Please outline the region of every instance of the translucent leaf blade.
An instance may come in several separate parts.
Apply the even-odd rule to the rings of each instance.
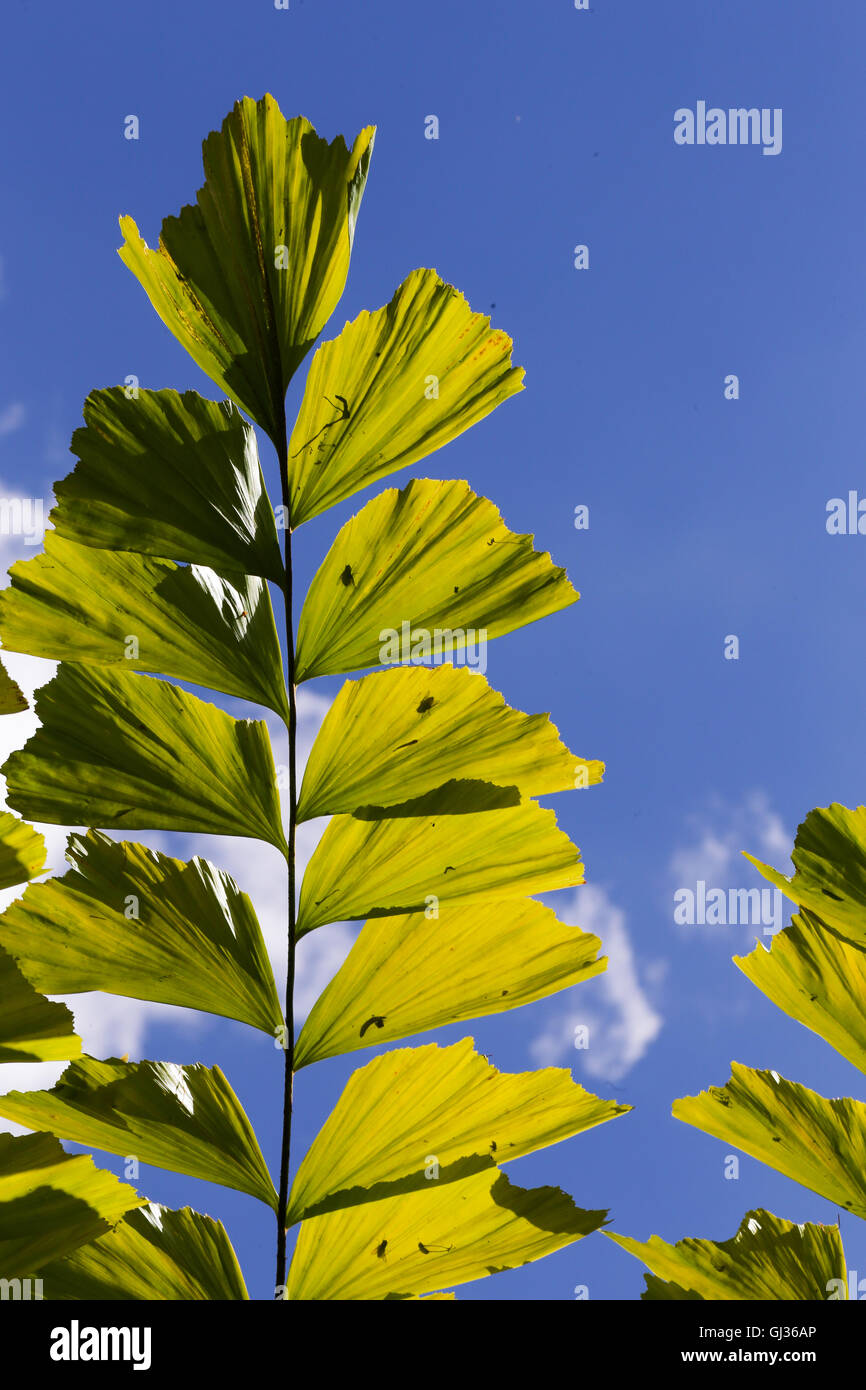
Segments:
[[[103,549],[135,552],[208,566],[220,573],[250,573],[281,583],[283,570],[274,512],[264,484],[254,431],[230,402],[212,402],[193,392],[138,390],[130,397],[122,386],[92,391],[84,405],[85,426],[74,433],[71,448],[79,460],[73,472],[55,486],[57,504],[49,516],[59,534],[79,543]]]
[[[69,1156],[51,1134],[39,1133],[16,1137],[0,1132],[0,1277],[21,1278],[32,1276],[47,1261],[63,1257],[73,1249],[108,1232],[129,1211],[144,1204],[144,1199],[110,1173],[96,1168],[90,1156]]]
[[[303,1027],[295,1052],[296,1069],[322,1059],[393,1041],[448,1024],[516,1008],[597,975],[606,968],[606,958],[599,959],[600,938],[559,922],[551,909],[532,899],[461,904],[442,903],[434,920],[422,913],[371,920],[364,926],[343,965],[315,1003]]]
[[[249,1296],[233,1248],[221,1223],[187,1208],[172,1210],[150,1202],[127,1216],[113,1231],[40,1269],[46,1297],[52,1300],[142,1301],[199,1300],[247,1300]]]
[[[555,728],[546,715],[529,716],[510,708],[481,674],[447,664],[434,668],[402,667],[345,683],[327,713],[307,761],[298,809],[299,820],[338,813],[351,813],[363,806],[390,807],[430,793],[452,781],[475,779],[517,791],[519,797],[539,796],[575,787],[579,777],[587,786],[602,781],[603,763],[576,758],[559,739]]]
[[[509,532],[494,504],[474,494],[466,482],[420,479],[400,491],[390,489],[372,500],[342,528],[311,584],[299,619],[296,681],[383,665],[431,661],[438,655],[468,652],[472,664],[484,656],[477,645],[571,605],[578,597],[563,570],[553,565],[549,555],[533,550],[532,537]]]
[[[862,1071],[866,1072],[866,1019],[863,1002],[866,997],[866,953],[828,930],[812,912],[794,915],[789,927],[773,936],[770,951],[759,943],[749,956],[734,958],[734,962],[747,978],[784,1012],[816,1033]]]
[[[520,1189],[495,1169],[476,1174],[439,1192],[431,1181],[425,1191],[356,1206],[305,1221],[301,1226],[290,1270],[287,1298],[302,1300],[371,1300],[415,1296],[486,1277],[492,1273],[528,1264],[597,1230],[605,1220],[606,1211],[582,1211],[557,1188]]]
[[[5,889],[26,882],[44,870],[46,855],[45,838],[29,825],[7,811],[0,811],[0,889]]]
[[[273,97],[267,95],[257,102],[244,97],[203,145],[204,182],[195,204],[164,220],[157,250],[149,249],[130,216],[119,220],[124,242],[118,254],[141,283],[161,319],[207,375],[277,441],[287,384],[337,305],[347,276],[355,222],[364,190],[374,136],[373,127],[362,129],[350,151],[341,136],[328,144],[303,117],[286,121]]]
[[[0,630],[5,648],[42,657],[169,676],[267,706],[285,718],[289,715],[280,650],[267,583],[256,577],[236,575],[231,582],[205,566],[178,567],[172,561],[78,545],[50,531],[46,533],[44,553],[10,567],[11,585],[0,593]]]
[[[444,1049],[435,1044],[387,1052],[354,1073],[299,1167],[289,1202],[289,1223],[358,1204],[424,1190],[430,1183],[429,1165],[435,1161],[437,1186],[444,1189],[451,1183],[565,1139],[625,1113],[630,1107],[598,1098],[573,1082],[568,1070],[548,1068],[536,1072],[502,1074],[475,1051],[471,1037]]]
[[[747,1212],[734,1238],[719,1242],[701,1239],[684,1239],[672,1245],[654,1235],[646,1243],[608,1231],[603,1233],[649,1267],[654,1277],[646,1276],[647,1288],[641,1298],[652,1301],[689,1298],[716,1301],[826,1300],[834,1280],[841,1280],[844,1288],[847,1284],[846,1260],[838,1227],[807,1223],[800,1225],[781,1219],[762,1209]]]
[[[13,753],[2,768],[7,778],[9,804],[39,822],[127,829],[160,828],[260,838],[284,850],[275,770],[266,726],[259,721],[235,720],[222,710],[166,682],[131,673],[63,663],[54,679],[39,691],[35,706],[42,725],[22,750]]]
[[[66,875],[32,886],[0,916],[0,942],[14,955],[33,984],[46,994],[67,994],[95,990],[202,1010],[241,1021],[272,1035],[284,1021],[266,948],[251,902],[230,877],[199,857],[186,863],[133,843],[113,841],[103,834],[71,835],[67,853],[73,867]]]
[[[511,365],[512,341],[504,332],[491,330],[489,317],[472,312],[464,297],[431,269],[413,270],[387,305],[372,313],[362,312],[337,338],[321,345],[312,360],[300,409],[290,441],[291,517],[295,527],[379,478],[422,459],[476,423],[522,387],[523,370]]]
[[[256,1137],[241,1105],[220,1069],[146,1061],[132,1064],[116,1060],[101,1061],[87,1056],[72,1062],[51,1091],[10,1092],[0,1097],[0,1114],[29,1127],[46,1129],[57,1137],[124,1156],[132,1154],[142,1162],[245,1192],[276,1208],[276,1196]]]
[[[457,815],[412,816],[365,819],[358,815],[334,817],[329,823],[306,870],[300,896],[298,936],[328,922],[424,911],[432,900],[457,903],[475,899],[520,897],[583,883],[583,868],[578,850],[557,827],[554,813],[529,802],[510,807]]]
[[[712,1087],[696,1096],[679,1099],[673,1105],[673,1116],[733,1145],[853,1214],[866,1218],[866,1104],[847,1098],[827,1099],[801,1085],[786,1080],[774,1072],[755,1070],[733,1063],[731,1078],[724,1088]]]
[[[0,715],[18,713],[28,708],[28,703],[17,683],[9,676],[4,665],[0,661]]]
[[[81,1041],[74,1031],[73,1017],[66,1005],[46,999],[22,973],[10,954],[0,947],[0,1063],[65,1060],[80,1056]]]

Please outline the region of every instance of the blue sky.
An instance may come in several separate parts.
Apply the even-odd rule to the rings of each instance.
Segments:
[[[264,0],[62,4],[6,0],[0,59],[7,118],[0,156],[0,482],[5,495],[45,496],[73,464],[66,448],[88,391],[137,375],[143,385],[217,393],[162,325],[116,255],[118,214],[131,213],[148,242],[201,184],[200,144],[240,96],[273,92],[287,117],[303,113],[329,138],[375,122],[378,134],[346,292],[326,336],[363,308],[379,307],[414,266],[432,265],[513,338],[528,389],[412,473],[466,479],[567,568],[583,599],[572,609],[490,645],[487,679],[520,709],[549,711],[572,749],[608,763],[604,786],[551,801],[586,860],[589,887],[558,899],[561,915],[600,932],[612,956],[609,975],[528,1010],[434,1034],[442,1042],[468,1033],[507,1071],[555,1061],[596,1092],[631,1102],[634,1113],[512,1167],[515,1182],[562,1185],[583,1207],[610,1207],[613,1229],[632,1235],[730,1237],[748,1208],[762,1205],[789,1219],[835,1221],[830,1205],[743,1156],[737,1182],[723,1179],[725,1146],[671,1119],[671,1101],[727,1079],[730,1060],[773,1069],[828,1094],[862,1095],[862,1078],[818,1039],[781,1014],[729,963],[755,936],[748,927],[677,927],[672,893],[701,879],[721,888],[758,886],[741,848],[784,867],[797,823],[813,805],[860,803],[864,781],[860,663],[865,538],[826,534],[826,502],[866,485],[863,467],[862,52],[866,18],[859,6],[744,0],[702,7],[687,0],[516,3],[294,0],[286,13]],[[245,1102],[276,1168],[281,1056],[250,1030],[163,1010],[86,1000],[81,1017],[90,1050],[221,1064]],[[593,1299],[636,1299],[643,1267],[597,1235],[541,1263],[461,1289],[460,1298],[567,1300],[584,1283]],[[175,1206],[189,1202],[225,1220],[256,1297],[272,1290],[273,1218],[249,1198],[146,1169],[147,1195]],[[707,105],[783,109],[783,151],[769,158],[757,147],[680,147],[673,141],[675,110]],[[150,836],[179,855],[203,852],[234,873],[273,925],[283,890],[277,853],[221,842]],[[312,1138],[352,1068],[338,1061],[314,1066],[297,1081],[297,1150]],[[300,588],[305,587],[336,529],[375,488],[304,527],[295,545]],[[346,948],[350,930],[335,925],[304,942],[301,983],[308,994]],[[314,681],[303,707],[306,738],[339,685]],[[853,1217],[842,1217],[850,1267],[866,1269],[866,1244]],[[574,1023],[591,1019],[595,1044],[578,1054],[569,1043]],[[36,1071],[0,1068],[0,1089],[35,1083]],[[2,535],[3,565],[34,550]],[[127,114],[140,117],[140,140],[122,138]],[[45,679],[34,662],[9,663],[27,679]],[[574,530],[575,505],[590,507],[589,530]],[[574,270],[575,245],[589,246],[589,270]],[[739,636],[740,660],[723,659],[727,635]],[[724,399],[725,376],[739,376],[740,399]],[[439,140],[424,139],[427,115],[439,116]]]

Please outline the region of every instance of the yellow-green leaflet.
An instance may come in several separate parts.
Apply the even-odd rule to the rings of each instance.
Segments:
[[[122,1155],[135,1154],[140,1161],[246,1192],[275,1208],[276,1195],[254,1133],[242,1107],[220,1068],[147,1061],[128,1063],[112,1059],[104,1061],[85,1056],[70,1065],[52,1090],[10,1093],[0,1096],[0,1115],[30,1127],[47,1129],[57,1137]]]
[[[11,955],[0,947],[0,1063],[31,1061],[66,1060],[81,1055],[81,1040],[74,1032],[73,1016],[64,1004],[47,1000],[21,972]]]
[[[277,442],[287,384],[335,308],[346,282],[355,224],[365,185],[375,130],[366,126],[349,151],[341,136],[328,145],[302,117],[286,121],[272,95],[257,102],[243,97],[225,119],[220,132],[212,132],[202,146],[205,181],[195,203],[163,221],[158,250],[149,249],[130,216],[119,219],[125,241],[118,254],[147,292],[157,314],[205,372]]]
[[[44,838],[40,833],[7,811],[0,811],[0,890],[26,882],[41,873],[44,869],[46,858],[46,848]]]
[[[55,485],[57,504],[49,516],[59,535],[96,548],[135,552],[204,565],[226,574],[249,573],[281,582],[283,569],[273,509],[265,489],[254,430],[229,401],[211,402],[191,390],[183,393],[114,387],[90,393],[84,405],[85,426],[74,433],[70,450],[80,459],[72,473]]]
[[[443,787],[451,781],[486,782],[515,791],[515,800],[574,788],[580,777],[586,786],[602,781],[604,764],[575,757],[560,740],[547,715],[526,715],[510,708],[480,673],[446,664],[435,668],[403,667],[345,682],[327,713],[307,762],[299,800],[298,820],[374,806],[392,807]]]
[[[151,1202],[128,1215],[114,1231],[43,1267],[39,1272],[52,1300],[145,1301],[187,1300],[247,1300],[249,1296],[233,1249],[222,1224],[187,1207],[175,1211]]]
[[[284,850],[276,775],[266,725],[260,721],[236,720],[222,710],[166,682],[131,673],[64,662],[53,679],[37,693],[36,710],[42,725],[21,751],[14,752],[3,766],[10,805],[35,821],[71,825],[83,823],[106,828],[161,828],[261,838]]]
[[[444,1049],[436,1044],[387,1052],[355,1072],[302,1162],[295,1179],[289,1203],[289,1223],[334,1210],[424,1189],[433,1180],[441,1187],[580,1133],[628,1111],[631,1107],[598,1098],[572,1081],[569,1071],[553,1068],[518,1074],[502,1074],[475,1051],[471,1037]]]
[[[272,1035],[284,1021],[264,941],[250,900],[228,875],[198,857],[187,864],[138,844],[114,841],[100,832],[91,831],[85,836],[70,836],[67,856],[74,867],[65,875],[31,887],[0,916],[0,943],[15,956],[36,988],[50,995],[96,990],[193,1008],[243,1021]]]
[[[866,1218],[866,1104],[855,1099],[828,1099],[771,1071],[754,1070],[733,1062],[731,1080],[722,1088],[712,1087],[696,1096],[679,1099],[673,1105],[674,1116],[740,1149],[855,1215]]]
[[[302,1300],[374,1300],[428,1293],[531,1262],[600,1228],[608,1212],[580,1210],[559,1188],[520,1189],[493,1167],[440,1190],[432,1180],[421,1190],[315,1217],[302,1223],[290,1270],[287,1298]]]
[[[178,567],[173,561],[79,545],[48,530],[44,553],[10,567],[11,585],[0,593],[0,632],[5,647],[31,655],[165,675],[262,704],[287,717],[288,707],[280,650],[267,583],[255,576],[233,575],[231,582],[205,566]]]
[[[43,1132],[16,1137],[0,1132],[0,1278],[24,1278],[33,1275],[47,1261],[63,1257],[78,1246],[109,1231],[130,1210],[144,1204],[145,1199],[108,1172],[96,1168],[90,1156],[73,1156],[65,1153],[56,1138]]]
[[[491,330],[489,317],[472,311],[463,296],[429,268],[412,271],[387,305],[372,313],[364,311],[334,339],[321,345],[313,357],[289,448],[292,526],[297,526],[379,478],[422,459],[470,427],[522,387],[523,370],[511,365],[512,340],[502,330]]]
[[[476,495],[466,482],[420,479],[378,495],[342,527],[310,586],[298,624],[296,681],[375,666],[423,662],[465,652],[465,664],[478,666],[485,660],[484,643],[572,604],[578,597],[563,569],[552,564],[549,554],[534,551],[531,536],[510,532],[493,503]]]
[[[434,917],[423,913],[372,919],[363,928],[343,965],[316,1001],[305,1022],[294,1053],[296,1070],[314,1061],[395,1040],[444,1025],[516,1008],[604,972],[607,958],[598,959],[600,938],[558,921],[552,909],[530,898],[457,904],[441,902]]]
[[[649,1267],[653,1274],[646,1276],[645,1300],[699,1299],[713,1301],[826,1300],[835,1281],[841,1281],[840,1297],[847,1297],[847,1268],[839,1230],[836,1225],[798,1224],[782,1220],[764,1209],[747,1212],[734,1238],[719,1242],[702,1239],[683,1239],[672,1246],[656,1235],[643,1242],[608,1231],[603,1233]]]
[[[812,912],[794,915],[791,926],[774,935],[769,951],[759,942],[749,956],[734,958],[734,964],[779,1008],[816,1033],[862,1071],[866,1072],[866,1015],[863,1002],[866,997],[866,953],[827,929]]]
[[[829,929],[866,950],[866,807],[862,806],[852,810],[834,802],[830,807],[812,809],[798,829],[791,857],[795,868],[795,875],[790,879],[749,855],[744,856],[789,899],[817,914]]]
[[[299,936],[324,923],[421,911],[440,901],[467,902],[474,899],[520,897],[583,883],[583,868],[578,850],[557,826],[555,814],[530,802],[504,808],[457,814],[378,817],[336,816],[330,821],[307,867],[301,890],[298,921]]]
[[[28,703],[17,683],[9,676],[4,665],[0,661],[0,715],[18,713],[28,708]]]

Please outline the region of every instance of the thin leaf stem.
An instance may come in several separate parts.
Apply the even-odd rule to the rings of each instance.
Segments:
[[[295,852],[297,797],[296,774],[296,727],[295,657],[292,606],[292,566],[287,427],[284,413],[278,450],[282,491],[283,512],[286,526],[284,591],[286,654],[286,675],[289,710],[288,729],[289,819],[287,839],[288,885],[288,961],[285,1000],[285,1024],[286,1028],[283,1121],[277,1217],[276,1297],[282,1297],[286,1281],[286,1224],[291,1141],[295,1036],[293,999],[295,970],[296,898],[296,875]]]

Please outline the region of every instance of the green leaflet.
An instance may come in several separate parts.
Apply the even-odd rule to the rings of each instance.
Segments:
[[[56,1138],[43,1132],[16,1137],[0,1132],[0,1278],[24,1278],[35,1274],[44,1263],[64,1256],[74,1249],[108,1231],[129,1211],[146,1201],[108,1172],[96,1168],[89,1156],[66,1155]]]
[[[467,902],[473,899],[519,897],[583,883],[579,851],[557,827],[554,813],[527,802],[512,806],[463,814],[402,815],[368,818],[361,815],[335,816],[329,823],[307,867],[301,890],[298,920],[298,937],[327,922],[421,912],[437,901]]]
[[[28,703],[17,683],[9,675],[1,661],[0,663],[0,715],[18,713],[28,708]]]
[[[595,976],[606,968],[606,958],[597,959],[601,943],[598,937],[559,922],[550,908],[530,898],[466,904],[442,903],[434,919],[423,913],[370,920],[363,928],[344,963],[312,1007],[295,1048],[295,1069],[325,1058],[393,1041],[440,1026],[515,1008]]]
[[[429,1165],[435,1155],[437,1185],[442,1186],[573,1136],[624,1113],[631,1107],[600,1099],[573,1082],[568,1071],[552,1068],[521,1074],[502,1074],[475,1051],[471,1038],[442,1049],[436,1044],[384,1053],[354,1073],[302,1162],[295,1179],[289,1203],[289,1223],[334,1210],[423,1190],[431,1181]]]
[[[345,682],[326,716],[309,756],[299,799],[298,820],[342,812],[351,813],[363,806],[393,806],[432,792],[452,780],[481,781],[516,790],[520,797],[538,796],[575,787],[578,777],[584,777],[587,785],[602,781],[603,763],[576,758],[558,739],[557,731],[546,715],[527,716],[508,707],[502,696],[488,685],[483,675],[447,664],[435,668],[403,667]]]
[[[645,1300],[701,1299],[712,1301],[826,1300],[835,1281],[841,1281],[842,1296],[847,1298],[847,1267],[838,1226],[791,1223],[761,1209],[747,1212],[734,1238],[720,1242],[688,1238],[671,1245],[654,1235],[645,1243],[607,1231],[603,1233],[653,1270],[646,1278]]]
[[[418,268],[408,276],[387,305],[372,313],[364,311],[332,341],[321,344],[312,360],[301,406],[290,441],[291,517],[295,527],[386,474],[420,460],[470,427],[522,387],[523,370],[511,366],[512,341],[504,332],[491,330],[488,316],[472,313],[464,297],[431,270]]]
[[[172,561],[78,545],[48,530],[43,554],[11,566],[11,586],[0,592],[0,629],[5,647],[43,657],[163,674],[262,704],[287,718],[288,706],[279,644],[267,584],[258,577],[233,575],[233,583],[204,566],[177,567]]]
[[[50,995],[96,990],[193,1008],[243,1021],[272,1035],[284,1021],[264,941],[251,902],[230,877],[199,857],[186,864],[135,843],[118,843],[92,830],[85,836],[71,835],[67,855],[74,868],[64,876],[30,888],[0,916],[0,941],[16,958],[36,988]]]
[[[81,1055],[81,1040],[74,1032],[73,1016],[65,1005],[45,999],[24,976],[11,956],[0,946],[0,1063],[31,1061],[66,1060]]]
[[[572,604],[578,597],[563,570],[553,565],[549,555],[534,551],[531,536],[509,532],[494,504],[474,494],[466,482],[422,479],[378,495],[342,527],[311,584],[298,623],[296,681],[383,665],[423,662],[469,648],[470,664],[478,662],[478,645]]]
[[[866,996],[866,953],[827,929],[814,914],[805,911],[794,916],[790,926],[773,937],[770,951],[759,943],[749,956],[734,958],[734,963],[768,998],[786,1013],[816,1033],[862,1071],[866,1071],[866,1019],[862,1002]]]
[[[121,1155],[134,1154],[141,1162],[220,1184],[247,1193],[275,1208],[276,1195],[254,1133],[238,1100],[219,1068],[148,1061],[133,1064],[115,1060],[100,1061],[87,1056],[72,1062],[51,1091],[11,1092],[0,1097],[0,1114],[27,1126],[46,1129],[60,1138]]]
[[[95,548],[135,552],[205,565],[225,574],[250,573],[282,583],[283,569],[273,510],[264,485],[254,431],[230,402],[212,402],[193,392],[139,390],[131,399],[122,386],[91,392],[84,405],[85,426],[74,433],[71,448],[80,460],[71,474],[55,486],[57,503],[50,517],[60,535]]]
[[[731,1080],[722,1088],[713,1087],[697,1096],[678,1099],[673,1106],[674,1116],[740,1149],[855,1215],[866,1218],[866,1103],[844,1098],[830,1100],[771,1071],[753,1070],[733,1062]]]
[[[65,662],[37,696],[36,711],[43,724],[22,750],[13,753],[4,765],[10,804],[38,822],[91,825],[109,828],[161,828],[254,837],[284,849],[275,771],[266,726],[259,721],[235,720],[221,710],[168,683],[127,672],[116,672]]]
[[[431,1180],[421,1191],[355,1206],[302,1222],[290,1270],[287,1298],[301,1300],[376,1300],[391,1297],[409,1297],[485,1277],[491,1273],[532,1262],[599,1229],[608,1213],[580,1210],[559,1188],[525,1189],[515,1187],[495,1168],[482,1171],[442,1190]]]
[[[189,1300],[247,1300],[249,1296],[233,1249],[222,1224],[187,1208],[172,1210],[152,1202],[131,1213],[110,1233],[41,1268],[45,1296],[53,1300],[144,1301]]]
[[[161,319],[206,373],[279,444],[287,384],[336,306],[346,281],[355,224],[365,185],[374,136],[372,126],[361,131],[349,152],[341,136],[328,145],[303,117],[286,121],[272,95],[255,102],[248,98],[238,101],[218,132],[212,132],[202,145],[205,182],[194,205],[163,221],[158,250],[149,250],[129,216],[119,220],[125,242],[118,254],[141,283]]]
[[[812,809],[798,829],[791,857],[796,871],[791,880],[749,855],[744,856],[788,898],[818,915],[828,928],[861,948],[866,948],[866,806],[851,810],[835,803],[828,807]]]
[[[46,850],[44,838],[41,834],[9,812],[0,811],[0,890],[26,882],[43,871],[46,858]]]

